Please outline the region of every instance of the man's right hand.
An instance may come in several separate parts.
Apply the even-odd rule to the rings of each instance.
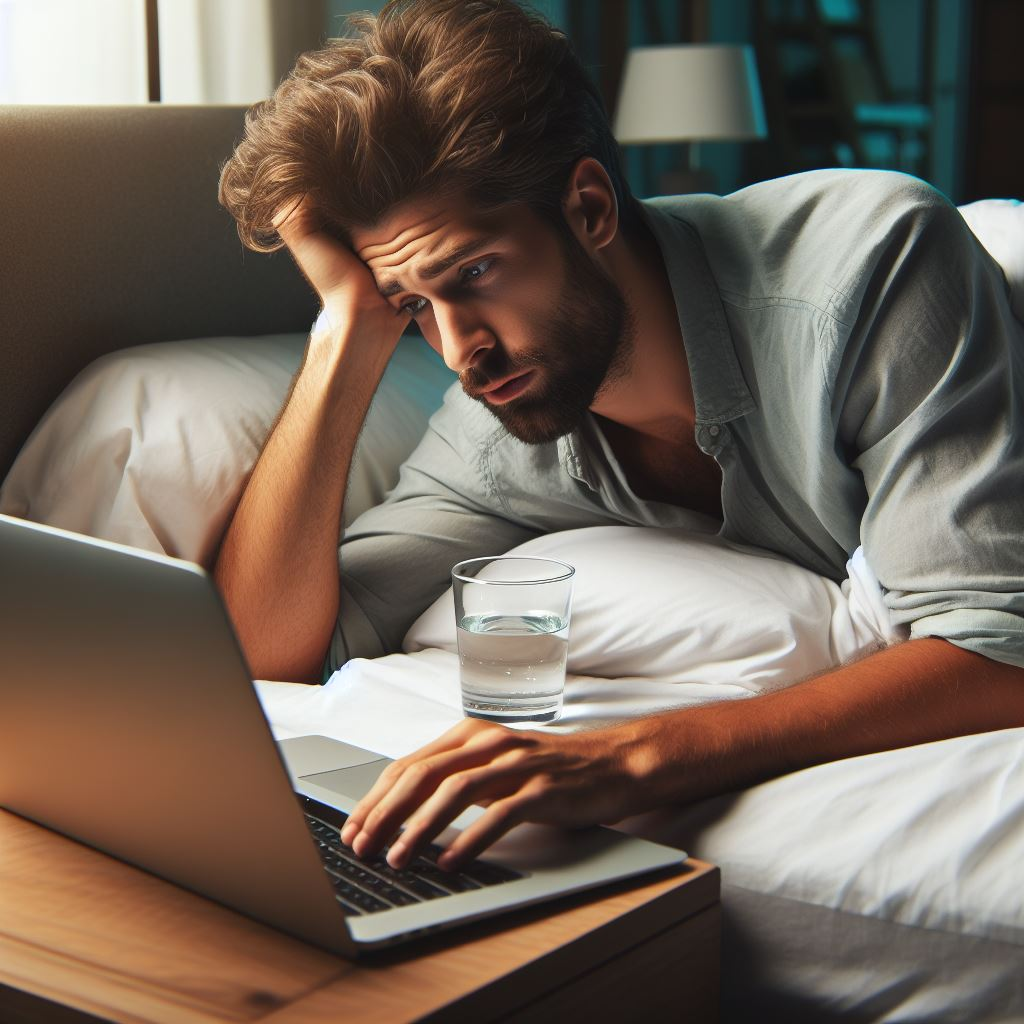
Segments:
[[[371,272],[345,244],[328,233],[308,195],[297,204],[280,211],[274,222],[275,227],[302,272],[319,296],[329,322],[334,330],[347,326],[357,326],[360,334],[365,332],[375,338],[379,344],[396,343],[408,320],[398,315],[379,294]]]
[[[318,681],[323,659],[336,623],[340,598],[337,548],[342,518],[342,503],[353,452],[371,400],[407,321],[381,297],[371,272],[345,244],[326,231],[314,207],[305,199],[284,211],[274,226],[320,298],[332,329],[312,335],[289,398],[262,451],[226,533],[217,558],[214,574],[255,677],[299,681]]]

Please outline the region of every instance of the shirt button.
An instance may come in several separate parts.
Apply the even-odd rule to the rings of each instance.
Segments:
[[[717,437],[720,433],[720,427],[717,425],[710,425],[708,433],[713,437]]]

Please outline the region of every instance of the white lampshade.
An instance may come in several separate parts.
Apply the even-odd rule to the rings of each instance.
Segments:
[[[619,143],[644,143],[749,139],[766,137],[767,131],[754,53],[750,46],[740,46],[692,44],[633,48],[627,54],[614,130]]]

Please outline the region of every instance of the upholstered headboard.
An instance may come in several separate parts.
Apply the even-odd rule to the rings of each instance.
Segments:
[[[243,107],[157,105],[123,107],[0,106],[0,480],[45,409],[81,368],[102,353],[141,343],[181,338],[299,331],[308,328],[317,308],[313,295],[286,255],[259,256],[242,249],[231,218],[216,200],[219,169],[242,132]]]

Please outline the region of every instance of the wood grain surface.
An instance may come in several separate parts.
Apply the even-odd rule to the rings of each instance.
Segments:
[[[591,998],[608,1007],[616,993],[628,992],[650,1010],[644,1020],[680,1019],[669,1011],[684,998],[695,1013],[685,1019],[714,1020],[717,1003],[719,870],[692,859],[681,872],[663,873],[513,913],[351,962],[317,949],[5,811],[0,811],[0,1020],[54,1021],[99,1019],[160,1024],[266,1021],[270,1024],[301,1024],[333,1020],[383,1022],[412,1021],[554,1020],[567,999],[578,1009]]]

